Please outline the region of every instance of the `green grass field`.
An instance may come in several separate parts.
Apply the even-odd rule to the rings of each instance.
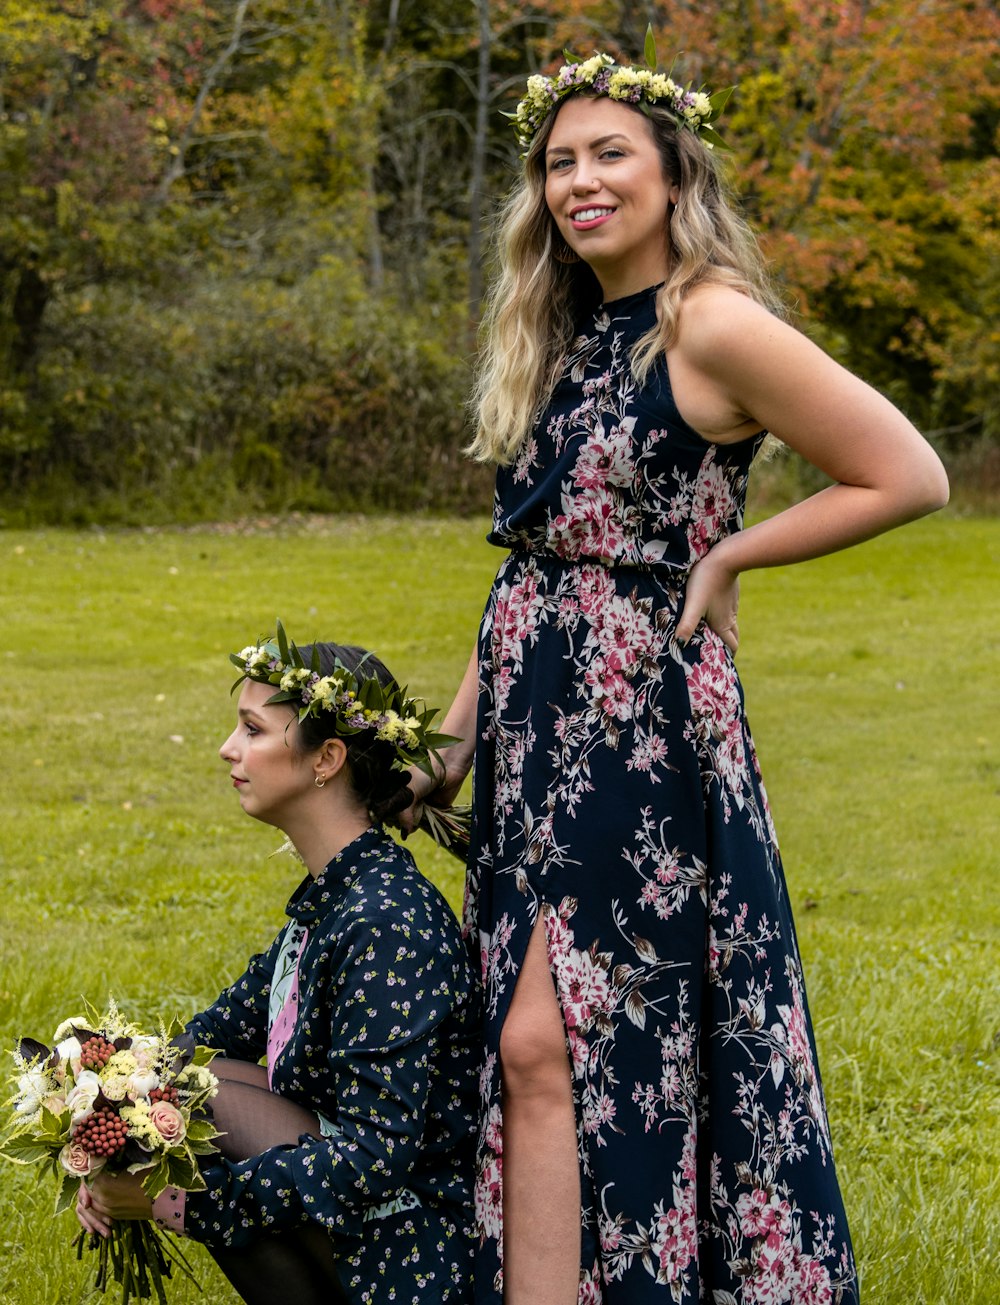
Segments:
[[[869,1305],[993,1305],[1000,1298],[997,981],[997,713],[995,581],[1000,560],[1000,521],[941,515],[834,558],[744,578],[740,664],[795,904],[845,1194]],[[4,906],[0,923],[0,1046],[28,1033],[45,1039],[85,995],[101,1006],[109,990],[139,1023],[199,1009],[271,938],[299,872],[286,857],[268,858],[280,838],[241,816],[216,749],[232,727],[229,652],[271,629],[278,614],[294,638],[333,637],[371,645],[414,691],[443,706],[466,666],[482,601],[499,554],[484,544],[485,522],[352,519],[162,532],[0,532],[0,575],[4,797],[0,851]],[[88,1300],[89,1275],[68,1250],[75,1222],[49,1218],[53,1192],[37,1171],[0,1169],[0,1301],[5,1305],[63,1305]],[[423,869],[460,904],[459,866],[421,837],[411,843]],[[193,1254],[209,1302],[230,1305],[235,1299],[196,1246]],[[183,1305],[202,1299],[182,1282],[170,1296]]]

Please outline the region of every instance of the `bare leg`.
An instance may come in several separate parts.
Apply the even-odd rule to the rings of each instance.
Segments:
[[[580,1192],[576,1124],[564,1025],[548,963],[543,922],[540,918],[533,932],[501,1035],[503,1133],[504,1305],[577,1305],[581,1239]]]

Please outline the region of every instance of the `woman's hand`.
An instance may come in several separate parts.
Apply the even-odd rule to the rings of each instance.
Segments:
[[[687,644],[702,619],[720,638],[735,657],[739,643],[738,617],[739,594],[739,574],[727,565],[722,546],[718,545],[691,568],[688,579],[684,605],[676,629],[675,637],[680,644]]]
[[[399,827],[405,836],[415,831],[420,824],[425,804],[430,803],[435,806],[446,807],[453,805],[464,779],[464,773],[455,773],[447,765],[446,754],[442,753],[431,757],[431,764],[435,774],[433,778],[417,767],[411,767],[409,787],[413,797],[411,804],[397,815]]]
[[[76,1211],[78,1220],[85,1231],[105,1237],[110,1236],[112,1220],[148,1220],[152,1218],[152,1202],[143,1189],[141,1179],[138,1175],[125,1173],[117,1176],[101,1174],[89,1185],[81,1184],[78,1193]]]

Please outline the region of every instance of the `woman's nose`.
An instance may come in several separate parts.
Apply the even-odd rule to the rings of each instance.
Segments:
[[[575,193],[585,194],[600,188],[600,180],[592,174],[585,165],[579,165],[574,176],[572,188]]]
[[[230,762],[233,760],[233,743],[235,736],[235,730],[227,738],[220,747],[218,751],[220,756],[223,761]]]

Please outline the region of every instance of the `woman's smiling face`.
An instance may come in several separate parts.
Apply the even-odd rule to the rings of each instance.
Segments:
[[[606,299],[621,297],[665,280],[669,260],[667,224],[669,204],[677,202],[678,188],[664,177],[661,157],[648,121],[640,112],[606,97],[572,96],[559,109],[546,144],[545,161],[546,174],[545,195],[548,208],[566,244],[592,267],[600,282]]]

